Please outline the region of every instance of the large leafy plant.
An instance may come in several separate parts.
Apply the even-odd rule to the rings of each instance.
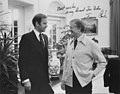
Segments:
[[[63,35],[63,36],[58,42],[57,44],[56,42],[56,48],[59,50],[57,51],[61,53],[64,54],[66,50],[66,48],[68,41],[69,40],[73,38],[73,34],[72,36],[69,26],[70,25],[66,25],[64,30],[61,32]]]
[[[17,82],[18,84],[17,75],[18,74],[17,67],[17,59],[14,53],[14,49],[13,42],[15,38],[11,37],[11,32],[8,28],[9,25],[4,23],[5,22],[0,21],[0,94],[9,94],[11,91],[11,94],[15,94],[13,93],[16,92],[17,88]]]

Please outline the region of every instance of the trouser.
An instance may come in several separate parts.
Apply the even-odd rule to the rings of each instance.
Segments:
[[[77,78],[76,77],[74,71],[73,73],[73,87],[72,87],[65,85],[66,94],[92,94],[92,82],[91,82],[87,85],[83,87],[81,86]]]

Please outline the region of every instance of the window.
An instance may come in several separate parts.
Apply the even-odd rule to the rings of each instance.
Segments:
[[[49,38],[49,46],[53,48],[54,48],[57,40],[56,30],[57,30],[56,24],[50,24],[49,22],[48,27],[46,30],[46,33]]]
[[[24,22],[24,8],[20,6],[10,5],[9,6],[8,21],[8,22],[10,26],[11,27],[9,27],[12,32],[11,35],[11,37],[15,38],[14,42],[14,46],[15,52],[17,55],[18,53],[19,44],[18,46],[21,37],[21,33],[24,32],[24,25],[25,27]]]
[[[8,18],[9,16],[8,21],[10,25],[10,28],[12,32],[11,33],[11,37],[14,37],[15,38],[14,43],[14,47],[16,54],[18,51],[18,27],[19,29],[18,24],[18,16],[19,14],[17,9],[9,9],[9,13],[8,16],[9,14]]]

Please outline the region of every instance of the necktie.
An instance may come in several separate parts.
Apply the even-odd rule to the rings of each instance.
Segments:
[[[75,39],[74,42],[74,50],[76,47],[77,43],[77,39]]]
[[[43,48],[45,47],[44,43],[41,32],[39,35],[40,41],[41,44]]]

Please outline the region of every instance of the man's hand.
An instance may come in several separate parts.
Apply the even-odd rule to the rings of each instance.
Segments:
[[[31,83],[32,82],[28,81],[24,83],[24,86],[26,90],[30,91],[31,89]]]
[[[63,81],[61,81],[61,89],[64,90],[65,90],[65,82]]]

